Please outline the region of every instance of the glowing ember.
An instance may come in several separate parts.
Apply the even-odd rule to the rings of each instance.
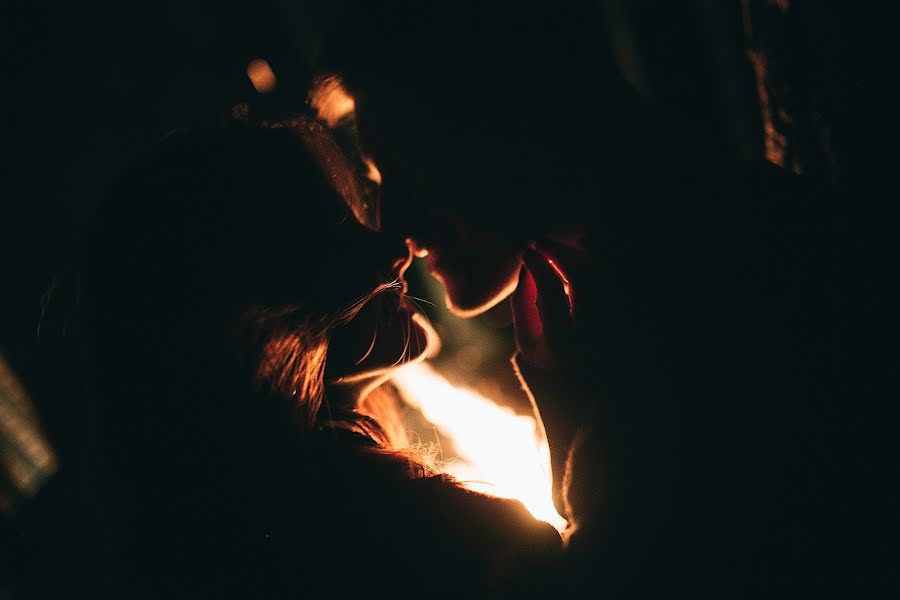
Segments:
[[[254,59],[248,65],[247,70],[247,74],[251,81],[254,87],[258,92],[263,94],[271,92],[274,88],[276,83],[275,75],[267,61],[260,59]]]
[[[452,441],[459,459],[446,465],[444,470],[458,479],[467,488],[494,496],[519,499],[535,517],[549,523],[561,532],[567,523],[556,511],[552,501],[552,483],[549,448],[532,417],[518,415],[471,390],[455,387],[426,364],[418,363],[405,366],[398,370],[394,382],[406,402],[419,409],[427,420]]]

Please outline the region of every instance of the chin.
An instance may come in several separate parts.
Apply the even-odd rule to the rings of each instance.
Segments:
[[[468,289],[464,286],[455,286],[445,278],[440,279],[445,282],[446,293],[445,298],[446,306],[454,315],[465,318],[476,316],[485,312],[507,298],[515,291],[518,281],[518,268],[508,277],[492,286],[479,286]]]
[[[493,249],[491,251],[451,252],[430,251],[428,258],[429,271],[444,286],[446,307],[455,315],[466,318],[476,316],[485,312],[510,296],[516,289],[522,264],[520,251],[513,248]]]
[[[440,349],[440,338],[426,317],[420,312],[404,302],[404,309],[410,312],[410,331],[402,330],[393,331],[397,334],[392,336],[390,331],[383,331],[378,344],[371,347],[365,358],[334,377],[332,382],[344,384],[358,384],[364,382],[367,388],[376,387],[391,377],[395,370],[405,365],[420,362],[436,355]]]

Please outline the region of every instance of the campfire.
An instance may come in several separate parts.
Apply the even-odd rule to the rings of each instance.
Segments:
[[[394,382],[404,400],[419,411],[444,437],[452,441],[454,457],[446,461],[443,470],[457,478],[466,488],[493,496],[519,499],[535,517],[552,525],[561,532],[566,526],[566,520],[558,514],[552,501],[552,480],[548,444],[534,418],[517,414],[472,390],[454,386],[425,362],[403,366],[396,375]]]

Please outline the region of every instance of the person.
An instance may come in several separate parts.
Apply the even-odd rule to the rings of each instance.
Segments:
[[[405,296],[403,274],[411,259],[409,248],[376,231],[359,182],[328,133],[313,122],[298,120],[270,125],[237,123],[174,133],[122,175],[95,216],[90,236],[85,295],[94,390],[98,399],[99,450],[105,520],[93,597],[300,597],[313,593],[345,598],[364,594],[493,597],[548,597],[559,579],[560,536],[550,525],[534,520],[519,502],[492,498],[466,490],[405,441],[396,399],[381,385],[396,366],[425,358],[434,346],[434,332]]]
[[[845,385],[838,366],[840,237],[834,197],[771,165],[739,163],[704,152],[702,141],[683,136],[637,101],[590,29],[597,20],[570,2],[553,8],[504,3],[397,3],[356,6],[327,43],[309,99],[315,113],[327,116],[336,98],[351,96],[363,151],[381,172],[385,230],[406,238],[445,287],[447,306],[462,317],[476,315],[511,296],[518,348],[514,365],[538,405],[550,442],[557,502],[570,524],[564,561],[571,595],[588,597],[786,597],[834,590],[842,581],[844,525],[833,523],[844,498],[840,427],[834,418]]]

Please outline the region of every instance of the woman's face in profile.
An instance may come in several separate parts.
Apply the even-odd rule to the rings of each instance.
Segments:
[[[425,358],[438,342],[437,335],[429,325],[424,315],[406,295],[405,271],[411,265],[412,253],[405,241],[380,232],[378,222],[380,215],[357,190],[342,189],[337,185],[337,193],[318,201],[332,206],[308,207],[306,228],[309,232],[307,239],[308,255],[301,258],[298,273],[307,272],[303,286],[315,296],[317,288],[325,293],[325,305],[329,312],[345,310],[349,320],[339,319],[340,324],[331,330],[326,365],[326,380],[334,382],[368,381],[383,377],[395,367]],[[325,178],[340,179],[343,164],[323,168]],[[337,219],[332,209],[338,206]]]
[[[333,278],[341,278],[356,285],[357,293],[352,297],[335,297],[336,305],[349,307],[354,314],[351,320],[332,329],[326,365],[326,378],[333,382],[350,382],[371,379],[386,375],[392,368],[411,362],[424,359],[437,342],[437,337],[424,316],[405,294],[407,286],[403,276],[411,261],[410,249],[401,241],[393,240],[353,219],[348,219],[339,226],[340,231],[334,240],[335,248],[322,250]],[[343,284],[334,288],[344,288]]]
[[[482,313],[509,296],[517,285],[523,251],[527,244],[517,226],[515,215],[499,208],[506,203],[505,196],[514,194],[509,182],[517,173],[504,157],[515,156],[516,150],[501,138],[483,132],[471,122],[441,128],[439,133],[430,119],[435,114],[445,114],[433,107],[417,116],[406,105],[400,106],[390,98],[380,98],[374,95],[359,103],[354,114],[360,129],[384,178],[385,226],[409,238],[418,256],[427,256],[428,271],[444,285],[446,306],[457,316],[467,317]],[[419,107],[427,105],[427,98],[417,98]]]
[[[400,364],[425,357],[430,331],[405,295],[406,285],[402,277],[412,258],[404,239],[393,239],[378,230],[373,211],[364,209],[365,201],[354,173],[327,133],[309,124],[266,129],[242,127],[209,133],[193,132],[164,144],[144,173],[153,175],[153,185],[138,179],[148,191],[148,211],[136,210],[131,186],[127,191],[131,221],[153,233],[141,236],[152,241],[143,254],[149,263],[166,263],[163,277],[168,296],[194,296],[201,313],[212,314],[215,306],[240,314],[290,314],[306,321],[308,329],[323,332],[330,338],[326,360],[326,379],[333,381],[375,377]],[[279,334],[293,335],[289,319]],[[151,211],[157,215],[151,224],[146,215]],[[129,231],[121,222],[116,227],[123,232]]]

